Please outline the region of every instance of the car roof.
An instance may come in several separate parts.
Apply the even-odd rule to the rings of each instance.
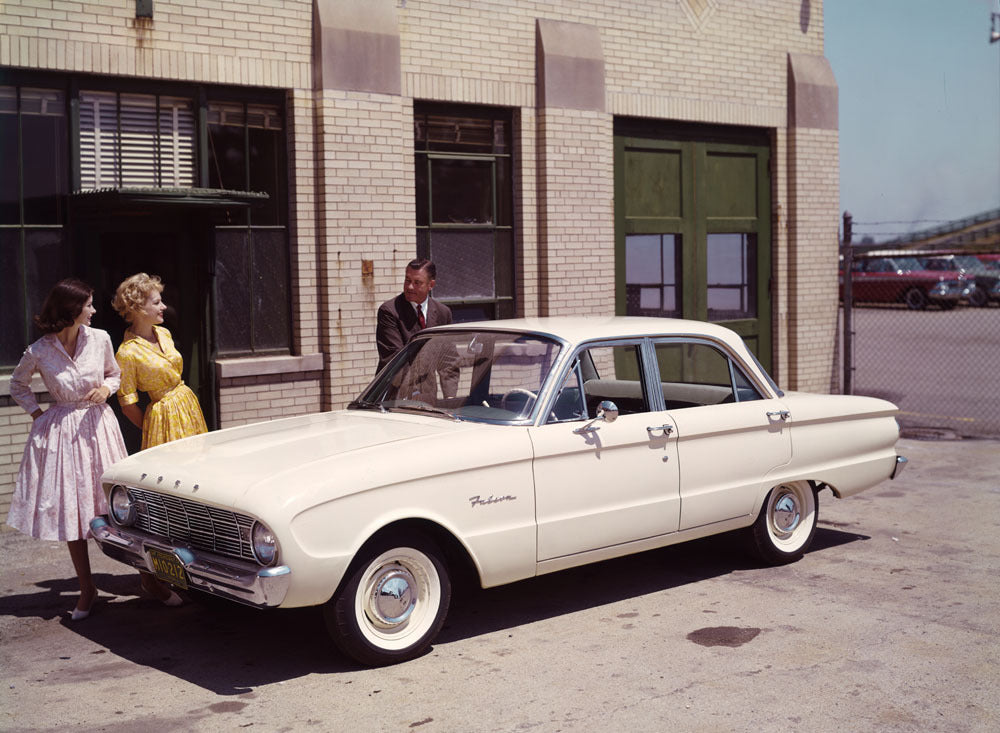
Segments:
[[[508,330],[531,332],[556,337],[573,344],[596,339],[665,336],[703,336],[715,339],[742,350],[743,342],[735,332],[720,325],[696,320],[632,316],[592,317],[566,316],[524,318],[456,323],[435,327],[435,331],[442,329],[469,329],[502,331]]]

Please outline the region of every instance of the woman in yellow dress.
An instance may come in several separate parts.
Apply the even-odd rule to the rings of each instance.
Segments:
[[[118,397],[123,414],[142,431],[141,449],[206,432],[207,428],[196,394],[182,382],[183,358],[175,347],[169,330],[161,326],[165,305],[161,298],[163,286],[159,278],[145,273],[137,273],[119,284],[111,306],[130,324],[115,356],[122,373]],[[141,584],[145,591],[168,606],[180,605],[183,599],[149,572],[140,571]],[[138,391],[147,392],[151,401],[144,411],[138,404]]]
[[[123,414],[142,431],[142,449],[208,431],[196,394],[182,381],[183,358],[175,347],[170,332],[161,325],[166,306],[161,299],[163,285],[158,277],[139,273],[128,278],[118,286],[111,306],[130,324],[115,355],[122,372],[118,398]],[[138,390],[148,393],[151,404],[143,411],[138,405]]]

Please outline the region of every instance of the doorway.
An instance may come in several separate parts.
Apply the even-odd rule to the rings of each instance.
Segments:
[[[197,395],[210,431],[218,426],[213,365],[211,292],[212,232],[210,224],[176,214],[169,217],[142,218],[142,223],[133,226],[123,225],[125,217],[115,217],[110,221],[90,221],[77,227],[77,254],[85,259],[78,266],[95,288],[95,305],[98,311],[93,320],[93,325],[109,332],[115,350],[120,345],[127,325],[109,304],[120,281],[138,272],[159,276],[164,285],[162,297],[167,306],[163,324],[171,333],[176,347],[183,357],[182,379]],[[109,400],[118,415],[129,453],[137,451],[141,444],[141,432],[121,415],[117,400]],[[140,405],[145,407],[147,396],[140,392]]]

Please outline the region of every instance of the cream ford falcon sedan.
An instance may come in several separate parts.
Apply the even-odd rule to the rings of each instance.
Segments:
[[[427,651],[446,619],[454,577],[469,572],[483,588],[727,531],[742,530],[762,562],[773,564],[795,561],[808,549],[817,525],[817,493],[828,488],[836,498],[852,495],[896,475],[906,460],[897,455],[897,406],[875,398],[782,393],[737,335],[726,328],[701,322],[647,318],[555,318],[458,324],[421,331],[347,409],[222,430],[145,450],[120,462],[102,477],[111,512],[92,521],[92,533],[108,556],[158,575],[173,585],[260,607],[322,606],[329,633],[340,650],[364,664],[379,665],[407,660]]]

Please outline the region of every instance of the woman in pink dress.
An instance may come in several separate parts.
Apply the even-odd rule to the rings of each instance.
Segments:
[[[98,593],[92,578],[87,543],[90,519],[109,510],[99,481],[104,470],[127,455],[118,422],[105,400],[119,388],[120,372],[108,333],[88,326],[94,313],[92,288],[79,280],[69,278],[58,283],[49,293],[35,323],[45,335],[28,347],[11,376],[10,393],[14,400],[34,419],[16,478],[15,490],[7,521],[13,527],[33,537],[48,540],[66,541],[80,585],[80,600],[71,615],[72,621],[87,618]],[[29,386],[34,372],[39,372],[53,403],[43,412]]]

